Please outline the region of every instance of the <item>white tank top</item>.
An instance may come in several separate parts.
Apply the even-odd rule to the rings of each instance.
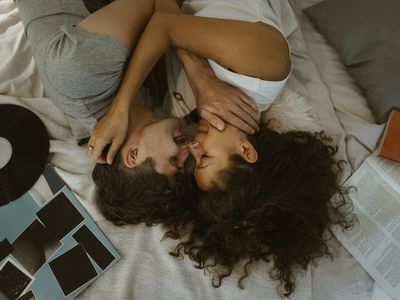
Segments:
[[[182,10],[184,14],[225,19],[230,19],[254,22],[263,22],[279,30],[285,38],[296,28],[297,24],[292,9],[286,0],[187,0],[183,3]],[[166,112],[177,117],[183,117],[187,115],[196,108],[195,98],[183,68],[179,60],[172,51],[168,51],[166,55],[166,68],[168,87],[169,92],[164,100],[164,108]],[[215,74],[219,79],[232,85],[243,91],[255,101],[260,112],[266,110],[275,99],[286,82],[290,74],[284,79],[280,81],[269,81],[258,78],[247,76],[230,71],[209,58],[208,61]]]

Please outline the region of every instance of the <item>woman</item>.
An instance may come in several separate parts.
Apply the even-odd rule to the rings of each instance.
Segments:
[[[311,133],[296,131],[279,134],[264,127],[254,135],[247,135],[233,126],[228,125],[222,133],[205,122],[201,122],[195,144],[191,147],[197,163],[195,174],[197,184],[202,191],[198,194],[194,206],[181,219],[177,218],[168,223],[170,230],[167,235],[172,238],[184,239],[177,246],[173,255],[188,254],[191,259],[197,263],[196,267],[211,270],[213,275],[213,286],[219,287],[223,278],[229,276],[239,261],[246,261],[238,286],[243,286],[243,280],[248,276],[251,264],[260,260],[272,262],[272,267],[265,270],[271,277],[280,283],[280,292],[287,297],[295,290],[295,275],[298,270],[306,270],[314,259],[330,253],[327,242],[332,236],[331,226],[338,225],[344,229],[352,225],[352,219],[348,212],[351,205],[347,190],[342,188],[337,181],[341,166],[334,158],[335,149],[328,145],[331,140],[322,133]]]

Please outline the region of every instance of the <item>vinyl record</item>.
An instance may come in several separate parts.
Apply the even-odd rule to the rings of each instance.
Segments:
[[[0,147],[6,148],[11,144],[11,157],[0,165],[0,205],[4,205],[15,200],[25,193],[34,185],[42,173],[47,160],[49,149],[49,141],[47,131],[40,118],[28,109],[16,105],[4,104],[0,106]]]

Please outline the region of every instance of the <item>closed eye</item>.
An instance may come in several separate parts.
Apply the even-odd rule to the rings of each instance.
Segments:
[[[206,154],[203,154],[201,157],[201,161],[200,165],[197,166],[197,169],[202,169],[207,167],[211,164],[206,162],[212,157]]]
[[[175,156],[173,156],[169,158],[169,163],[174,166],[177,167],[177,157]]]

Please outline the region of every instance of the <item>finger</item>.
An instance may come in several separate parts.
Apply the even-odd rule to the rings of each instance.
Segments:
[[[107,144],[101,141],[102,140],[97,140],[95,146],[94,144],[94,148],[91,151],[91,155],[90,155],[92,159],[98,161],[96,162],[103,163],[98,159],[103,156],[102,155],[103,150],[106,145]]]
[[[249,134],[254,134],[255,132],[255,130],[250,126],[246,123],[240,118],[231,112],[225,112],[224,116],[224,120],[226,121],[232,125]]]
[[[99,157],[96,161],[97,163],[102,164],[106,164],[107,162],[106,158],[103,156]]]
[[[214,127],[221,131],[224,130],[225,126],[225,124],[223,120],[216,115],[212,113],[205,109],[202,109],[200,112],[200,116],[208,122]]]
[[[241,119],[243,121],[253,128],[253,129],[258,130],[259,128],[258,124],[248,112],[244,110],[241,106],[237,105],[235,105],[230,108],[230,112],[231,112]]]
[[[88,150],[90,151],[90,150],[95,144],[95,137],[92,135],[87,143]],[[89,155],[90,157],[90,154]]]
[[[110,165],[111,165],[122,143],[116,140],[117,141],[113,141],[108,151],[107,156],[106,162]]]
[[[250,97],[243,92],[239,90],[239,95],[241,99],[242,100],[254,110],[257,114],[258,116],[258,109],[255,101]]]
[[[258,110],[256,111],[251,107],[250,107],[241,97],[235,101],[248,115],[250,115],[253,120],[258,124],[260,119],[260,114],[259,116]]]

